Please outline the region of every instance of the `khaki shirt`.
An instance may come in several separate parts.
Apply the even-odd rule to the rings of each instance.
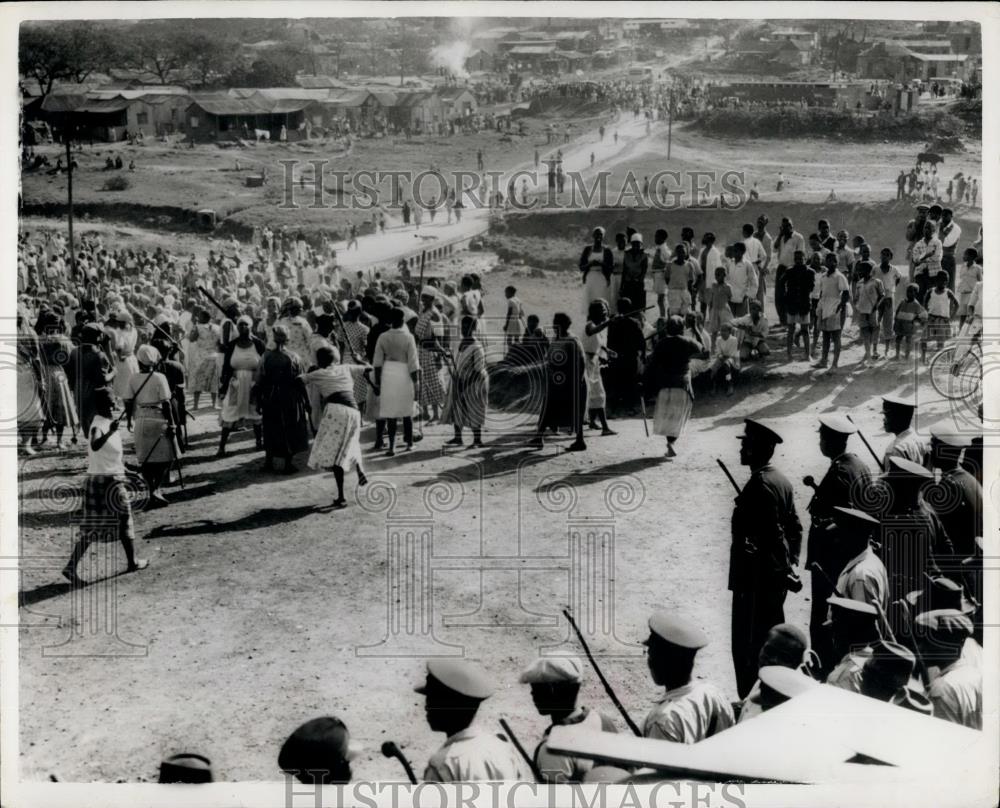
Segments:
[[[582,782],[584,775],[592,769],[595,764],[593,759],[575,757],[548,751],[547,740],[553,725],[546,729],[542,740],[535,752],[534,761],[544,783],[565,783]],[[614,725],[607,719],[595,711],[591,711],[584,707],[578,709],[559,724],[561,726],[575,726],[592,731],[601,731],[616,732]]]
[[[931,673],[932,679],[929,685],[927,694],[932,704],[934,716],[974,729],[982,729],[982,670],[964,656],[942,670],[935,677],[933,669]]]
[[[470,727],[451,736],[429,760],[424,773],[424,780],[428,782],[473,782],[533,781],[517,751],[510,742],[478,728]]]
[[[867,646],[859,651],[847,653],[838,665],[831,671],[826,680],[826,684],[860,694],[862,671],[866,663],[873,655],[873,648]]]
[[[894,457],[906,459],[921,465],[925,465],[926,446],[924,442],[912,429],[909,428],[897,434],[883,456],[883,468],[886,472],[890,471],[889,458]]]
[[[848,562],[838,578],[836,588],[841,596],[877,606],[883,612],[888,608],[888,579],[887,572],[883,563],[869,546],[860,554]]]
[[[643,736],[690,744],[696,743],[732,726],[735,722],[730,703],[716,686],[707,682],[692,681],[685,685],[666,692],[647,715],[643,727]]]

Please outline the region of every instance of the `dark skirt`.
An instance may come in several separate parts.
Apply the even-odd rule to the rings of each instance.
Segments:
[[[308,449],[309,439],[306,407],[301,392],[292,386],[287,388],[273,388],[263,396],[261,401],[262,415],[263,445],[266,453],[281,456],[290,456]]]

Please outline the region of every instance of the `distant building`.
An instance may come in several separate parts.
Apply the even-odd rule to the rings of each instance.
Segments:
[[[480,48],[467,56],[464,62],[465,69],[469,72],[491,72],[494,68],[494,57],[493,52]]]
[[[145,137],[174,133],[182,127],[184,111],[191,101],[186,95],[172,94],[155,95],[137,91],[113,90],[100,92],[89,91],[81,94],[51,93],[37,106],[25,111],[25,118],[36,118],[56,123],[67,113],[72,112],[74,126],[81,138],[110,142],[120,141],[129,133],[135,135],[141,133]]]
[[[315,101],[294,99],[276,101],[257,94],[247,98],[238,98],[220,94],[192,96],[192,100],[184,113],[183,128],[189,139],[201,142],[232,140],[243,138],[254,139],[256,130],[267,131],[271,140],[278,140],[283,125],[289,142],[306,138],[315,116],[323,114],[321,106]]]
[[[799,29],[779,29],[773,31],[768,35],[771,40],[781,42],[794,43],[801,45],[810,50],[815,49],[818,45],[818,33],[814,31],[810,31]]]
[[[964,54],[936,53],[918,53],[895,41],[880,41],[857,56],[857,72],[861,78],[887,80],[904,83],[914,80],[927,80],[933,78],[966,78],[968,74],[968,56]]]

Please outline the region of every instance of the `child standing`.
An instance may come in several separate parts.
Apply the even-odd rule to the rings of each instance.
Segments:
[[[717,337],[723,324],[731,322],[733,316],[729,304],[732,299],[732,289],[726,280],[726,267],[722,265],[715,268],[715,283],[708,289],[709,313],[707,328],[710,334],[713,348]]]
[[[895,344],[895,352],[894,361],[899,359],[901,342],[905,344],[905,358],[909,360],[914,333],[918,333],[919,324],[927,320],[927,312],[917,300],[919,285],[912,283],[907,286],[906,293],[906,299],[897,307],[894,320]]]
[[[978,262],[978,251],[974,248],[968,248],[963,253],[964,263],[958,269],[958,278],[956,286],[956,293],[959,303],[960,323],[960,330],[964,325],[967,318],[967,313],[972,295],[977,283],[982,281],[983,268]]]
[[[876,360],[880,357],[878,353],[879,307],[886,293],[880,281],[872,276],[873,265],[868,261],[860,261],[855,264],[858,281],[855,291],[854,307],[864,347],[863,366],[872,359]]]
[[[507,302],[507,309],[504,327],[505,342],[508,348],[519,341],[520,335],[524,333],[526,327],[522,305],[516,296],[517,292],[516,288],[512,286],[507,286],[504,291]]]
[[[739,343],[732,326],[729,322],[723,322],[720,327],[720,337],[715,343],[713,350],[713,362],[711,368],[714,383],[718,385],[721,378],[726,382],[726,395],[733,395],[733,382],[740,369]]]
[[[668,232],[663,229],[656,229],[654,236],[654,249],[651,262],[653,285],[653,290],[657,297],[657,302],[661,318],[666,316],[666,295],[667,291],[666,274],[667,267],[671,259],[671,252],[667,244]]]
[[[949,277],[947,272],[943,270],[938,272],[935,278],[935,286],[927,293],[924,303],[928,313],[928,321],[926,337],[921,341],[921,361],[926,363],[926,353],[927,343],[932,340],[936,341],[938,350],[943,349],[945,342],[951,337],[950,324],[953,304],[957,309],[959,303],[953,292],[947,286]]]

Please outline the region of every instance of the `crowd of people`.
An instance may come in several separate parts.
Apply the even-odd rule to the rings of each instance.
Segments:
[[[694,405],[693,379],[704,372],[731,393],[742,363],[768,358],[773,331],[763,310],[770,289],[789,360],[798,348],[821,368],[839,365],[841,334],[852,311],[867,362],[951,336],[954,318],[968,336],[982,326],[982,238],[956,258],[962,234],[948,209],[922,204],[907,228],[907,266],[896,266],[887,247],[876,264],[869,243],[821,219],[807,240],[786,217],[773,237],[763,215],[728,245],[684,227],[676,244],[659,228],[648,252],[642,235],[629,228],[608,245],[599,226],[580,256],[584,326],[574,333],[572,313],[556,312],[548,335],[511,286],[504,290],[506,313],[500,334],[488,333],[482,279],[470,273],[456,283],[342,273],[329,243],[265,228],[255,235],[249,259],[238,242],[211,251],[205,263],[165,250],[117,249],[93,233],[77,241],[73,257],[61,235],[22,233],[19,238],[18,379],[20,452],[28,459],[42,449],[66,450],[66,430],[89,458],[82,507],[87,517],[114,521],[131,572],[148,565],[136,556],[129,479],[139,474],[149,495],[145,507],[166,507],[172,472],[181,473],[190,412],[208,410],[219,419],[218,457],[225,457],[233,431],[251,429],[266,472],[296,473],[295,457],[308,451],[308,467],[334,471],[337,508],[346,507],[345,474],[365,485],[362,426],[374,424],[374,451],[410,450],[433,420],[453,426],[450,446],[483,445],[491,375],[484,344],[499,337],[505,346],[504,368],[516,379],[540,370],[545,389],[532,445],[564,427],[575,436],[570,451],[585,451],[584,427],[614,436],[612,413],[655,405],[652,427],[673,459]],[[912,429],[915,401],[884,397],[885,429],[895,436],[876,472],[847,448],[858,428],[838,414],[820,417],[819,451],[832,462],[810,500],[807,559],[801,566],[802,531],[790,480],[770,462],[782,428],[748,419],[739,454],[752,476],[737,498],[732,523],[733,661],[740,701],[734,706],[714,684],[691,678],[695,655],[709,640],[681,614],[656,613],[649,620],[650,675],[666,692],[642,724],[643,735],[691,744],[772,707],[819,680],[973,728],[982,726],[982,440],[936,430],[927,446]],[[498,685],[473,663],[432,661],[423,687],[429,724],[449,738],[427,765],[425,780],[584,780],[592,764],[548,751],[542,738],[531,761],[522,760],[508,741],[475,726],[476,710]],[[282,751],[279,767],[310,781],[340,782],[350,778],[348,732],[335,718],[303,726]],[[609,721],[576,702],[584,670],[573,663],[541,660],[523,673],[537,708],[557,725],[583,723],[610,730]],[[801,590],[800,567],[811,576],[812,613],[808,630],[784,622],[784,599]],[[82,531],[63,574],[78,587],[77,565],[100,531]],[[135,462],[126,463],[121,422],[132,431]]]

